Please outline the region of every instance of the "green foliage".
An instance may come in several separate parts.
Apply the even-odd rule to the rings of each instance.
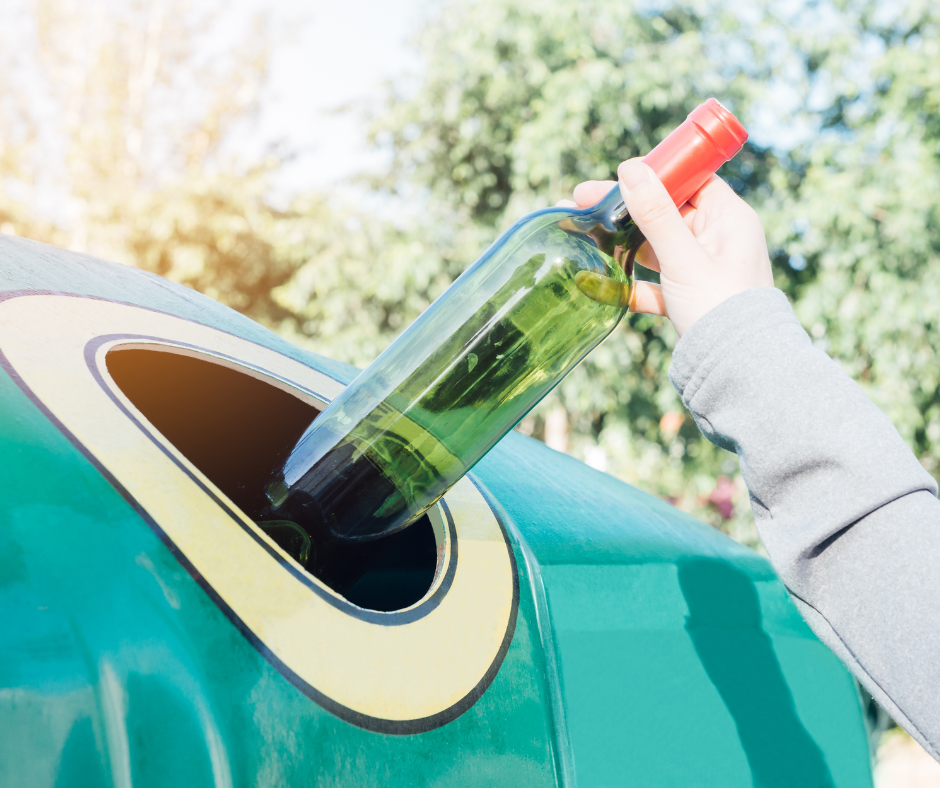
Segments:
[[[940,458],[940,196],[940,12],[924,1],[892,5],[871,0],[731,5],[711,0],[634,4],[625,0],[488,0],[440,5],[416,42],[426,60],[418,81],[393,85],[371,123],[372,140],[391,154],[391,168],[370,179],[380,207],[356,208],[320,194],[303,195],[282,209],[267,200],[268,176],[283,160],[237,163],[223,155],[231,131],[252,114],[266,74],[267,45],[263,35],[216,63],[202,64],[195,54],[207,22],[195,20],[185,3],[105,2],[97,16],[63,0],[35,0],[30,11],[36,41],[33,61],[0,49],[0,175],[0,228],[135,264],[190,285],[335,358],[364,366],[447,287],[507,225],[526,212],[566,197],[580,180],[610,178],[620,160],[647,152],[701,100],[715,94],[774,147],[749,146],[721,172],[765,219],[778,279],[813,338],[862,384],[932,471]],[[735,458],[705,442],[666,378],[674,339],[672,328],[660,318],[632,317],[595,351],[519,428],[544,437],[547,413],[567,413],[569,450],[640,486],[753,543],[754,537]],[[720,475],[737,478],[736,515],[726,521],[715,503]],[[41,185],[52,184],[58,211],[37,209]]]
[[[420,186],[439,210],[449,209],[452,225],[477,229],[476,236],[491,239],[521,214],[567,196],[581,180],[611,178],[620,160],[647,152],[685,118],[690,109],[714,94],[746,116],[751,97],[767,76],[748,64],[760,61],[761,46],[753,25],[715,3],[679,3],[661,12],[645,11],[629,3],[600,0],[582,3],[485,1],[468,5],[450,4],[417,40],[427,58],[424,80],[412,98],[392,98],[373,124],[373,139],[394,151],[394,165],[384,185],[392,189]],[[703,441],[690,418],[677,429],[661,429],[662,418],[683,408],[666,376],[674,333],[663,320],[634,316],[583,362],[522,427],[540,435],[545,413],[561,403],[571,423],[570,450],[576,455],[607,453],[610,471],[720,523],[720,516],[706,500],[719,474],[736,472],[736,461]],[[740,156],[728,173],[737,187],[750,193],[766,182],[772,161],[767,152],[751,146]],[[738,45],[734,62],[726,55],[732,41]],[[468,265],[482,247],[463,259]]]
[[[273,292],[276,302],[291,315],[279,326],[283,334],[340,360],[363,366],[372,361],[403,328],[439,296],[460,272],[462,255],[452,253],[443,232],[430,239],[414,228],[403,228],[348,207],[334,206],[321,196],[315,195],[298,199],[279,228],[278,248],[294,269],[291,281]],[[479,246],[468,242],[466,252]]]
[[[768,228],[779,279],[813,338],[868,390],[931,470],[940,456],[938,200],[940,133],[940,31],[936,9],[917,1],[895,8],[874,2],[752,7],[737,13],[718,3],[674,3],[665,8],[601,0],[577,4],[488,0],[447,6],[417,40],[427,59],[424,79],[411,97],[394,97],[373,124],[373,139],[394,151],[394,163],[386,187],[421,186],[437,209],[450,209],[450,225],[490,237],[526,211],[565,197],[580,180],[609,177],[619,160],[648,151],[702,99],[713,93],[729,104],[749,126],[757,116],[785,127],[809,129],[808,141],[791,149],[779,143],[774,152],[750,146],[721,173],[760,211]],[[737,473],[736,459],[705,442],[683,410],[666,376],[674,334],[663,320],[635,316],[587,359],[522,427],[540,435],[546,412],[562,404],[571,424],[570,451],[596,459],[599,447],[607,451],[609,471],[681,504],[745,541],[755,540],[739,479],[736,516],[726,522],[715,505],[716,479]],[[802,99],[788,114],[778,106],[787,86]]]
[[[486,0],[470,4],[449,4],[417,40],[426,57],[426,74],[417,95],[407,100],[392,100],[374,124],[373,139],[394,149],[393,183],[403,180],[428,187],[433,198],[468,214],[471,221],[496,227],[529,210],[569,195],[574,185],[583,180],[610,178],[620,160],[647,152],[705,97],[720,92],[732,106],[746,101],[752,77],[710,52],[731,36],[741,43],[748,39],[741,22],[716,3],[678,4],[661,13],[643,13],[630,3],[595,0],[580,3]],[[755,45],[748,44],[744,59],[758,57]]]
[[[270,295],[294,273],[275,243],[277,226],[283,216],[265,201],[268,173],[279,164],[276,159],[242,166],[224,154],[225,143],[239,124],[252,115],[267,72],[267,41],[262,24],[225,57],[206,60],[199,53],[215,23],[213,13],[197,15],[185,0],[105,0],[90,7],[62,0],[34,0],[3,15],[20,37],[0,48],[0,119],[5,135],[0,144],[0,229],[140,266],[203,291],[269,324],[287,316]]]
[[[764,209],[770,239],[776,247],[780,280],[795,300],[797,314],[821,348],[838,360],[888,415],[928,469],[936,472],[940,449],[940,202],[936,185],[940,180],[940,74],[936,66],[940,52],[940,13],[934,5],[911,2],[896,9],[873,3],[853,9],[851,33],[835,43],[822,42],[815,48],[816,82],[831,86],[820,113],[822,130],[817,139],[792,152],[791,178],[775,177],[776,190]],[[859,42],[867,39],[875,52],[863,81],[852,83],[845,78]]]

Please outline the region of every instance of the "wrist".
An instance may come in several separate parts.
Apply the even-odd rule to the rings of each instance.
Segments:
[[[703,318],[733,297],[745,292],[763,287],[762,285],[757,285],[737,287],[730,287],[726,286],[703,292],[697,292],[693,302],[676,309],[675,318],[670,310],[670,316],[677,333],[677,338],[680,338]]]
[[[669,369],[670,379],[687,406],[699,385],[708,375],[711,369],[729,355],[730,349],[751,336],[756,325],[766,318],[776,315],[788,322],[799,324],[784,293],[774,287],[762,286],[746,289],[726,295],[689,324],[677,342]]]

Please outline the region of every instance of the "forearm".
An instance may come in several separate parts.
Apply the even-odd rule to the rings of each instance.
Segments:
[[[940,554],[940,508],[933,479],[920,466],[889,421],[826,355],[814,348],[779,291],[764,287],[734,296],[693,325],[676,348],[670,376],[707,438],[739,455],[760,536],[775,567],[813,629],[851,668],[876,698],[936,756],[940,750]]]

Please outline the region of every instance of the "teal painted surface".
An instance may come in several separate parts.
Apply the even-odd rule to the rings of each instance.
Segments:
[[[637,785],[650,786],[871,786],[867,736],[853,680],[843,666],[809,631],[766,561],[717,532],[656,499],[514,433],[477,466],[476,473],[505,510],[530,547],[543,579],[558,662],[558,690],[563,697],[573,768],[579,786]]]
[[[361,730],[330,715],[291,686],[237,631],[135,512],[8,378],[0,372],[0,691],[0,785],[34,786],[193,785],[551,785],[568,775],[580,785],[805,785],[870,786],[867,745],[859,707],[849,675],[808,631],[764,560],[662,502],[517,435],[509,435],[477,468],[477,474],[507,516],[516,544],[522,591],[515,637],[495,681],[469,712],[442,728],[416,736],[390,736]],[[261,327],[197,294],[135,270],[0,235],[0,289],[45,289],[107,298],[165,311],[243,336],[348,382],[355,369],[294,348]]]
[[[5,375],[0,371],[0,617],[0,786],[275,786],[498,785],[545,786],[554,784],[549,708],[534,613],[528,597],[522,599],[512,644],[490,689],[467,713],[442,728],[416,736],[392,736],[366,731],[335,718],[289,684],[230,623],[139,516]],[[159,309],[242,335],[348,381],[352,370],[292,348],[274,335],[202,296],[130,269],[80,258],[80,271],[71,270],[72,254],[27,242],[3,241],[0,245],[0,289],[49,289],[105,297]]]
[[[197,292],[138,269],[67,251],[41,243],[0,234],[0,292],[14,290],[45,290],[98,297],[166,312],[240,336],[307,364],[345,383],[350,382],[360,371],[351,365],[300,349],[246,317]]]
[[[553,784],[549,724],[531,605],[523,599],[514,640],[498,675],[483,698],[455,722],[424,735],[396,737],[364,731],[331,716],[288,683],[245,640],[132,509],[4,376],[0,377],[0,477],[5,481],[0,517],[0,607],[4,619],[0,643],[0,786],[123,785],[122,776],[129,775],[133,785],[495,785],[505,780],[530,787]]]

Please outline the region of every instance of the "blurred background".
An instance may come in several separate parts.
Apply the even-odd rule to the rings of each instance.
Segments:
[[[608,0],[473,0],[469,2],[270,0],[3,0],[0,20],[0,232],[52,243],[152,271],[208,294],[307,348],[361,366],[368,363],[518,216],[566,197],[580,180],[610,178],[621,160],[647,152],[707,96],[718,96],[751,130],[751,142],[721,173],[763,217],[777,280],[817,345],[837,360],[889,416],[930,473],[940,472],[940,7],[925,0],[759,0],[747,3]],[[518,429],[681,507],[750,546],[759,548],[736,458],[703,440],[666,377],[675,332],[664,320],[633,316],[587,359]],[[879,785],[940,785],[940,768],[899,733],[884,740]]]

